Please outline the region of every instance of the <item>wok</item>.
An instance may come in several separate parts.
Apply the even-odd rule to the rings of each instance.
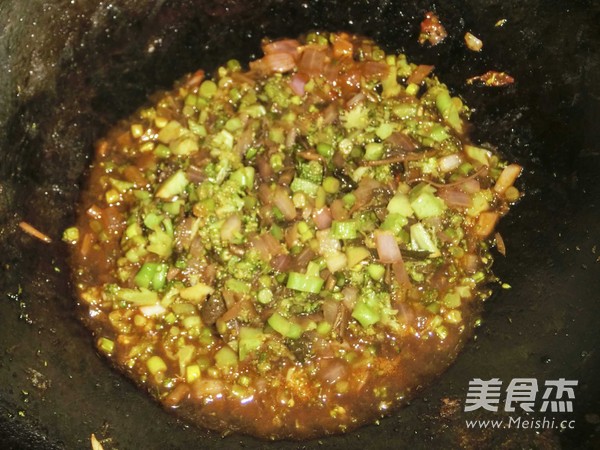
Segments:
[[[94,432],[106,449],[221,448],[599,448],[600,398],[599,372],[600,258],[600,144],[600,57],[600,8],[597,1],[486,0],[474,1],[370,1],[114,0],[110,2],[86,0],[0,1],[0,369],[0,446],[5,449],[61,449],[90,448],[89,435]],[[258,54],[261,37],[295,36],[311,29],[349,30],[374,37],[386,50],[406,52],[412,61],[436,65],[436,74],[473,107],[474,141],[495,143],[504,154],[527,168],[518,185],[527,193],[499,227],[507,245],[507,257],[496,256],[495,273],[513,288],[497,290],[485,306],[484,325],[456,362],[436,383],[423,389],[410,405],[386,419],[346,435],[302,443],[286,442],[274,444],[240,436],[223,437],[179,422],[107,365],[93,350],[91,337],[77,319],[61,231],[73,221],[78,193],[94,142],[119,119],[134,111],[156,89],[167,88],[180,76],[201,67],[209,69],[232,57],[245,61]],[[499,378],[506,384],[514,378],[535,378],[539,383],[560,378],[578,380],[572,413],[547,415],[576,421],[573,429],[467,429],[465,420],[529,416],[523,412],[463,411],[469,380]],[[437,48],[420,47],[415,40],[423,13],[434,7],[451,36]],[[516,84],[502,89],[467,86],[464,79],[491,69],[505,71],[516,77]],[[25,220],[49,235],[54,241],[48,245],[22,232],[17,225]],[[461,40],[467,30],[484,40],[482,53],[469,52]]]

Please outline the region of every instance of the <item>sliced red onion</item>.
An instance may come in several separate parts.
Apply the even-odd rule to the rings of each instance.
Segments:
[[[349,216],[349,212],[345,207],[343,201],[340,199],[336,199],[331,203],[330,207],[331,215],[334,220],[346,220]]]
[[[287,220],[293,220],[296,216],[296,209],[290,196],[285,188],[278,186],[275,191],[273,198],[273,204],[277,207]]]
[[[283,248],[281,244],[274,236],[267,232],[260,236],[256,236],[250,241],[252,246],[259,252],[262,259],[266,261],[270,261],[272,257],[283,253]]]
[[[449,188],[447,189],[440,189],[438,192],[439,197],[442,198],[447,205],[452,208],[469,208],[472,204],[472,196],[468,193],[461,190]]]
[[[262,49],[265,54],[280,53],[287,53],[291,54],[295,56],[298,52],[300,44],[297,40],[293,39],[282,39],[263,44]]]
[[[192,87],[199,86],[202,81],[203,81],[205,77],[205,73],[204,70],[197,70],[196,72],[191,75],[190,75],[185,84],[188,87]]]
[[[395,277],[398,283],[405,286],[410,285],[410,279],[403,260],[400,256],[400,260],[392,264],[392,269]]]
[[[360,90],[361,86],[361,71],[357,68],[352,68],[342,73],[338,76],[338,83],[342,88],[344,92],[344,99],[351,101],[354,95]],[[362,101],[365,97],[363,95],[347,106],[350,107],[358,101]]]
[[[296,67],[296,62],[291,54],[287,53],[272,53],[265,55],[262,59],[266,68],[268,72],[273,72],[284,73],[288,72],[292,70]]]
[[[313,220],[318,229],[321,230],[328,228],[331,226],[332,219],[332,215],[330,210],[327,206],[313,212]]]
[[[200,183],[206,179],[206,174],[204,169],[195,165],[190,165],[186,171],[186,176],[189,181],[193,183]]]
[[[317,48],[307,47],[303,52],[301,56],[300,60],[298,64],[298,70],[307,74],[311,76],[316,76],[322,74],[325,66],[326,60],[326,56],[324,52]]]
[[[338,309],[340,305],[338,301],[331,299],[327,299],[323,301],[321,309],[322,308],[324,320],[328,322],[329,324],[334,325],[336,318],[338,314]]]
[[[181,271],[182,270],[178,268],[173,266],[171,267],[170,267],[167,273],[167,281],[172,281]]]
[[[270,264],[273,269],[279,272],[287,272],[292,269],[294,263],[293,259],[290,255],[284,254],[273,257]]]
[[[273,179],[274,172],[270,164],[268,157],[264,153],[256,157],[256,162],[258,171],[261,179],[265,181]]]
[[[355,201],[353,208],[354,211],[360,209],[369,203],[372,199],[374,194],[374,190],[382,187],[381,183],[377,181],[370,178],[363,178],[359,183],[358,188],[354,191]]]
[[[311,260],[315,258],[316,254],[310,247],[305,247],[296,257],[294,263],[294,270],[301,271],[306,268],[308,264]]]
[[[480,263],[479,259],[477,255],[472,253],[468,253],[463,256],[463,263],[465,271],[470,274],[477,272]]]
[[[338,35],[333,43],[333,54],[335,58],[345,58],[352,57],[354,49],[353,44],[345,37]]]
[[[302,97],[305,93],[305,85],[309,80],[309,76],[305,73],[301,72],[297,72],[291,77],[290,82],[290,87],[295,94]]]
[[[296,143],[296,139],[298,134],[298,132],[297,128],[293,127],[291,128],[290,128],[286,135],[286,139],[285,143],[286,147],[291,147]]]
[[[418,147],[417,143],[413,139],[407,135],[401,132],[394,132],[385,140],[393,146],[396,147],[400,150],[407,152],[411,152],[415,151]]]
[[[391,232],[379,230],[375,232],[375,240],[379,258],[381,262],[385,264],[390,263],[394,263],[402,260],[400,249],[394,235]]]
[[[357,300],[359,291],[357,287],[353,286],[346,286],[342,291],[343,296],[344,296],[342,301],[344,305],[349,311],[353,311]]]
[[[296,225],[296,224],[293,225],[286,228],[284,236],[286,245],[288,249],[290,249],[294,247],[298,243],[300,236],[300,234]]]
[[[328,81],[333,83],[336,82],[339,76],[339,66],[336,64],[328,63],[330,64],[326,64],[323,70],[323,75]]]
[[[479,192],[481,189],[480,183],[477,179],[473,178],[469,179],[468,179],[461,183],[458,187],[462,190],[467,193],[473,194]]]
[[[241,134],[238,138],[235,144],[234,149],[236,153],[241,154],[245,154],[247,149],[252,145],[254,137],[254,131],[251,127],[247,127]],[[194,180],[189,180],[192,181]]]

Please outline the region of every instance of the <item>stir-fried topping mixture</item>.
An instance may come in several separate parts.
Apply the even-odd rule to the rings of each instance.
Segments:
[[[410,64],[404,55],[388,55],[370,40],[345,34],[314,33],[301,40],[264,41],[264,56],[244,70],[237,61],[229,61],[209,79],[199,70],[118,127],[99,143],[77,226],[65,231],[65,240],[73,243],[76,285],[100,351],[168,407],[208,427],[224,431],[240,431],[268,438],[302,438],[349,430],[386,413],[450,363],[476,323],[480,303],[489,293],[485,283],[491,279],[488,237],[519,192],[513,185],[522,168],[504,162],[490,149],[470,143],[465,136],[468,108],[431,74],[432,66]]]

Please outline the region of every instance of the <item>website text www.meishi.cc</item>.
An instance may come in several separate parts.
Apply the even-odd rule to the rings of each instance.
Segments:
[[[503,419],[485,419],[465,420],[465,424],[467,428],[472,429],[531,429],[535,430],[556,429],[556,430],[571,429],[575,429],[575,420],[560,420],[556,418],[550,418],[546,417],[540,418],[525,418],[520,416]]]

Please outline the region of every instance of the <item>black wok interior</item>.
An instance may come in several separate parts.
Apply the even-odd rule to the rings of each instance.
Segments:
[[[600,314],[600,57],[600,7],[597,1],[487,0],[480,1],[308,0],[178,0],[56,0],[0,1],[0,364],[0,447],[4,449],[63,449],[90,448],[90,433],[95,433],[106,449],[253,448],[488,448],[600,448],[599,320]],[[313,29],[345,30],[372,36],[389,51],[405,51],[412,61],[436,65],[436,74],[473,107],[474,141],[494,143],[508,157],[526,166],[519,185],[527,194],[499,227],[507,246],[507,257],[496,257],[495,273],[513,288],[497,290],[486,306],[483,328],[450,370],[405,408],[387,419],[349,434],[302,443],[269,443],[242,436],[222,437],[178,421],[112,369],[94,351],[91,337],[78,320],[69,283],[66,246],[59,241],[63,229],[73,222],[78,193],[95,142],[110,126],[142,105],[155,90],[169,88],[177,78],[198,68],[212,69],[231,57],[246,61],[259,54],[261,37],[295,36]],[[462,412],[469,379],[498,377],[507,383],[515,377],[535,378],[540,382],[560,378],[579,380],[573,413],[555,416],[575,420],[574,430],[467,430],[464,419],[507,417],[508,413]],[[435,9],[448,30],[450,38],[437,48],[420,47],[416,41],[420,19],[428,9]],[[491,69],[505,71],[516,77],[516,84],[501,89],[467,86],[464,79]],[[44,244],[19,230],[19,221],[27,221],[53,238],[53,244]],[[477,54],[466,49],[461,38],[469,30],[484,40],[484,51]]]

